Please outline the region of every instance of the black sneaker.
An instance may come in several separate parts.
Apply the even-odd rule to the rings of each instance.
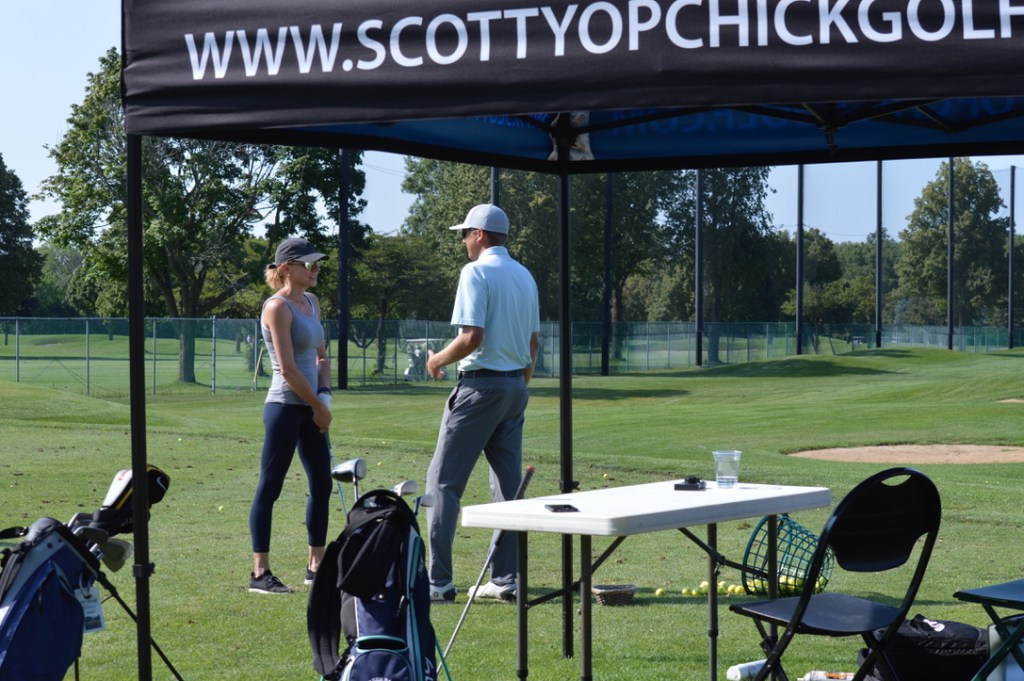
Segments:
[[[307,568],[305,573],[304,584],[308,586],[308,585],[312,585],[315,579],[316,572],[312,570]]]
[[[267,569],[258,579],[252,574],[250,579],[249,592],[254,593],[279,594],[290,593],[291,589],[283,583]]]

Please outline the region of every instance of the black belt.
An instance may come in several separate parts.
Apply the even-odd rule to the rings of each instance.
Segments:
[[[524,375],[524,369],[501,371],[486,369],[463,371],[458,372],[458,379],[469,378],[492,377],[520,377]]]

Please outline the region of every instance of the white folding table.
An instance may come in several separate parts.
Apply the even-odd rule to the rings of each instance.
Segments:
[[[462,525],[517,533],[518,560],[517,618],[518,678],[527,679],[528,607],[547,598],[532,602],[528,599],[528,567],[527,536],[530,531],[580,536],[580,553],[581,681],[593,679],[591,664],[591,572],[629,535],[675,529],[701,544],[708,554],[710,575],[715,574],[723,557],[716,552],[717,523],[769,515],[770,546],[769,573],[774,574],[776,515],[831,505],[831,491],[827,488],[740,483],[732,489],[721,490],[711,481],[703,491],[675,490],[676,480],[470,506],[462,508]],[[717,590],[708,589],[709,618],[709,667],[711,681],[717,678]],[[594,535],[619,537],[601,557],[595,566],[592,562],[591,539]],[[706,545],[685,528],[707,525],[708,540]],[[556,512],[546,507],[569,504],[574,510]],[[563,609],[563,617],[572,617],[571,606]],[[769,579],[773,593],[777,585]],[[569,621],[562,624],[569,630]],[[571,647],[564,654],[571,656]]]

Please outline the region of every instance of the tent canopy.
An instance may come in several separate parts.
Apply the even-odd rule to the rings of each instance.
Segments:
[[[568,174],[582,172],[804,163],[1024,152],[1024,0],[551,0],[451,0],[438,4],[398,0],[123,0],[123,92],[128,140],[128,238],[132,421],[136,554],[139,566],[148,564],[146,486],[144,339],[143,315],[141,135],[161,135],[386,151],[560,175],[561,324],[569,324]],[[572,486],[571,372],[562,372],[562,491]],[[149,681],[148,571],[138,568],[139,679]],[[571,582],[571,548],[563,541],[563,581]],[[571,334],[562,334],[562,366],[571,366]],[[563,605],[563,617],[572,618],[570,596]]]
[[[552,140],[557,112],[578,112],[573,121],[582,151],[569,172],[803,163],[1021,152],[1024,108],[1024,3],[1020,0],[821,0],[605,0],[548,4],[455,0],[435,9],[421,3],[303,0],[275,3],[252,0],[125,0],[124,93],[127,132],[387,151],[512,168],[557,172]]]

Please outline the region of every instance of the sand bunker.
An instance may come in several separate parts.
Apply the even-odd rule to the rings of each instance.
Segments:
[[[860,462],[891,464],[963,464],[1024,462],[1024,447],[960,444],[958,445],[900,445],[821,449],[793,453],[789,456],[837,461]]]

